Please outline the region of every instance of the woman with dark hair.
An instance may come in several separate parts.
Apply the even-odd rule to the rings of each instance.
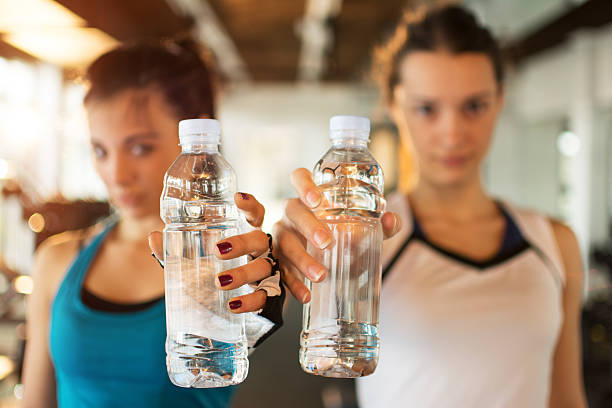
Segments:
[[[90,87],[85,100],[96,169],[106,186],[117,215],[83,231],[68,232],[48,239],[37,250],[34,269],[34,290],[28,301],[27,321],[28,337],[24,366],[24,407],[227,407],[235,387],[200,390],[172,386],[166,372],[164,346],[166,331],[163,275],[149,248],[147,237],[150,231],[161,230],[160,203],[164,173],[180,152],[178,145],[178,120],[190,118],[215,118],[215,100],[210,70],[193,48],[174,44],[149,43],[122,46],[103,55],[90,66],[87,75]],[[225,239],[217,256],[223,260],[249,254],[256,256],[268,249],[268,237],[261,230]],[[225,285],[216,282],[222,291],[264,279],[271,274],[271,265],[265,259],[256,259],[239,269],[223,272]],[[259,227],[263,220],[264,208],[251,194],[237,193],[234,200],[252,226]],[[240,313],[258,310],[269,304],[265,290],[258,290],[253,293],[229,300],[233,312]],[[150,236],[151,247],[160,256],[160,233]],[[274,323],[256,316],[253,321],[275,329]]]
[[[582,407],[586,406],[582,382],[579,325],[583,275],[577,239],[568,227],[537,212],[527,211],[486,194],[479,173],[492,138],[496,121],[504,103],[503,67],[498,46],[487,29],[480,25],[470,12],[458,6],[449,6],[405,19],[385,47],[378,51],[382,87],[390,113],[400,132],[403,146],[410,148],[417,165],[417,181],[409,194],[389,196],[388,206],[401,220],[402,225],[387,214],[382,222],[391,237],[383,245],[384,268],[380,312],[380,360],[375,373],[357,381],[360,407]],[[298,300],[307,301],[310,295],[301,280],[302,275],[314,281],[323,279],[315,273],[323,268],[304,251],[304,241],[324,247],[330,243],[329,231],[311,213],[322,199],[307,170],[298,169],[291,178],[300,198],[288,202],[285,219],[275,226],[285,283]]]

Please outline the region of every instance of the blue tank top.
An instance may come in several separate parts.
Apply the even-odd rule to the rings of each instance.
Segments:
[[[91,264],[105,237],[115,224],[113,223],[79,252],[59,288],[52,307],[49,340],[51,357],[54,363],[57,388],[57,400],[60,408],[113,407],[147,408],[164,407],[228,407],[235,387],[204,389],[191,389],[174,386],[169,380],[166,369],[165,354],[166,325],[165,320],[165,303],[163,299],[144,310],[128,313],[110,313],[92,309],[83,303],[80,296],[83,281]]]

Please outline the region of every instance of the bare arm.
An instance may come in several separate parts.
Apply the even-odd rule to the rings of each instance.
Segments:
[[[33,275],[34,281],[33,293],[27,298],[27,311],[26,315],[27,335],[23,374],[24,391],[23,408],[30,408],[57,407],[54,368],[49,353],[48,337],[51,306],[57,285],[63,276],[67,254],[66,248],[73,245],[68,242],[52,242],[57,240],[51,239],[42,244],[35,254]]]
[[[556,408],[568,407],[575,408],[582,408],[587,406],[584,391],[583,383],[581,349],[580,328],[580,317],[583,283],[583,271],[578,243],[574,234],[568,227],[560,223],[552,221],[553,228],[560,250],[565,269],[566,283],[563,295],[563,305],[564,319],[554,357],[549,408]]]

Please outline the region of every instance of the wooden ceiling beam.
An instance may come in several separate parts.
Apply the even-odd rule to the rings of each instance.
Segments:
[[[90,26],[98,28],[120,41],[131,41],[144,39],[172,37],[180,33],[187,32],[193,23],[190,19],[176,15],[164,0],[133,0],[129,1],[117,0],[54,0],[87,21]]]
[[[300,47],[300,42],[295,32],[295,24],[302,16],[304,12],[304,0],[290,0],[285,1],[273,0],[208,0],[229,35],[232,39],[245,63],[252,79],[256,81],[292,81],[296,79]]]
[[[404,0],[387,0],[383,2],[373,2],[369,0],[352,0],[343,2],[342,8],[338,18],[331,22],[334,28],[335,36],[335,44],[329,59],[328,70],[323,78],[330,81],[361,80],[371,61],[372,49],[383,40],[385,35],[393,29],[401,16],[404,9],[408,2]]]
[[[572,32],[584,28],[595,28],[603,26],[612,22],[612,0],[590,0],[582,4],[572,8],[553,20],[505,47],[504,48],[504,53],[511,62],[518,64],[527,59],[546,50],[562,43],[568,39]]]

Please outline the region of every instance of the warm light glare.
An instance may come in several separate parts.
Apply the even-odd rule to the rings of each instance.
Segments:
[[[4,159],[1,159],[0,157],[0,179],[6,179],[8,175],[9,171],[9,166],[8,162]]]
[[[39,233],[44,230],[45,226],[45,220],[42,214],[38,213],[34,213],[29,217],[28,221],[28,225],[31,230],[36,233]]]
[[[565,131],[558,136],[557,143],[557,147],[561,154],[568,157],[576,156],[579,152],[581,143],[579,137],[575,134],[569,131]]]
[[[97,29],[93,28],[65,27],[61,28],[26,30],[5,34],[4,40],[14,46],[44,61],[68,67],[81,67],[88,64],[101,54],[118,45],[117,41],[105,33]]]
[[[33,281],[31,277],[26,275],[22,275],[17,277],[14,281],[14,287],[17,292],[23,294],[31,294],[33,289]]]
[[[3,40],[31,55],[45,61],[67,67],[83,67],[104,52],[117,45],[117,41],[105,33],[95,28],[86,27],[87,22],[83,19],[54,0],[0,0],[0,30],[3,34]]]
[[[8,357],[3,355],[0,355],[0,380],[5,378],[7,376],[12,372],[14,368],[14,364],[12,360]]]
[[[83,26],[87,23],[81,18],[55,1],[51,0],[0,0],[0,30],[3,32],[12,32],[26,28]]]

